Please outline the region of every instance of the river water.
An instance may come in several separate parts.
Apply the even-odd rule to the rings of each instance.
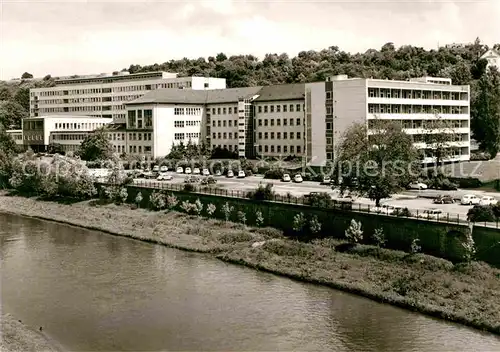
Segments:
[[[222,262],[203,255],[188,253],[160,246],[53,223],[0,214],[1,296],[3,310],[31,327],[43,326],[43,332],[70,351],[285,351],[419,351],[500,351],[500,339],[494,336],[323,287],[302,283]]]

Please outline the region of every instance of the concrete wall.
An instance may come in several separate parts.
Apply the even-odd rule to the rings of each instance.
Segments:
[[[246,213],[247,224],[251,225],[255,224],[256,212],[260,211],[264,218],[264,226],[271,226],[282,230],[291,235],[293,224],[293,219],[296,214],[302,213],[309,220],[314,214],[322,225],[321,233],[315,236],[345,238],[345,232],[352,219],[361,222],[365,239],[369,241],[375,230],[381,228],[387,240],[387,247],[408,251],[414,238],[418,238],[422,252],[454,261],[460,261],[463,251],[461,240],[470,229],[467,225],[423,220],[364,213],[337,209],[326,209],[294,204],[255,201],[248,199],[236,198],[219,195],[192,193],[188,192],[164,190],[165,194],[175,194],[180,203],[185,200],[192,202],[199,198],[205,207],[209,204],[214,204],[217,209],[213,216],[219,218],[224,218],[221,208],[226,202],[234,208],[231,219],[238,222],[237,212],[242,211]],[[477,258],[495,266],[500,266],[500,232],[496,229],[480,227],[474,227],[473,234],[477,248]],[[133,202],[138,192],[142,193],[143,199],[142,207],[149,207],[149,197],[155,189],[128,186],[129,201]],[[306,232],[300,235],[304,240],[313,237]]]
[[[312,99],[307,104],[311,114],[310,124],[309,128],[311,129],[310,134],[311,142],[309,145],[311,150],[308,150],[308,156],[310,159],[311,166],[325,166],[327,161],[326,154],[326,121],[325,123],[326,110],[325,99],[326,95],[324,82],[320,82],[318,83],[314,83],[306,84],[306,97]],[[310,91],[310,97],[308,94]]]

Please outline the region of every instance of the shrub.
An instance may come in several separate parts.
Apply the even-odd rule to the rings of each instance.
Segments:
[[[173,194],[166,196],[166,205],[169,210],[173,210],[178,205],[178,201],[177,197]]]
[[[215,213],[216,209],[216,206],[213,204],[209,204],[206,209],[207,214],[210,216],[211,216]]]
[[[228,202],[226,202],[222,207],[222,211],[224,215],[226,221],[229,221],[231,217],[231,215],[234,209],[234,207],[230,206]]]
[[[299,232],[303,231],[304,227],[306,223],[306,220],[303,213],[299,213],[295,215],[293,219],[293,229],[295,232]]]
[[[281,179],[285,173],[285,170],[281,169],[272,169],[265,172],[264,177],[266,179]]]
[[[183,211],[189,214],[193,212],[196,206],[188,201],[183,201],[180,206]]]
[[[118,200],[122,203],[126,203],[127,199],[128,199],[128,195],[127,188],[123,187],[122,187],[119,192],[118,196]]]
[[[331,196],[326,192],[319,192],[317,193],[311,193],[305,197],[305,204],[307,204],[311,206],[325,208],[331,208],[333,203]]]
[[[256,219],[255,217],[256,226],[260,227],[261,226],[263,225],[264,221],[263,215],[261,211],[259,210],[257,211],[256,212]]]
[[[374,230],[373,239],[375,243],[379,248],[384,246],[386,242],[386,239],[382,228],[379,228]]]
[[[468,220],[472,222],[484,222],[495,221],[495,214],[492,206],[486,206],[476,205],[468,211],[467,216]]]
[[[262,201],[267,200],[273,200],[275,196],[273,189],[272,190],[273,185],[268,183],[265,187],[261,184],[260,183],[256,190],[248,192],[246,197],[254,200],[258,200]]]
[[[153,192],[152,192],[149,198],[150,203],[152,208],[155,210],[160,210],[165,208],[166,202],[165,196],[162,193],[155,191]]]
[[[465,235],[465,239],[462,243],[464,250],[463,258],[465,262],[470,263],[474,257],[476,252],[475,244],[471,231],[467,231]]]
[[[398,208],[395,212],[394,214],[399,217],[411,217],[413,216],[410,210],[406,207],[401,209]]]
[[[193,192],[195,191],[195,187],[194,185],[190,183],[185,183],[187,184],[184,184],[183,190],[187,192]]]
[[[410,246],[410,253],[413,254],[419,253],[421,250],[421,246],[419,244],[420,241],[419,238],[414,238],[411,243]]]
[[[241,211],[238,211],[237,215],[238,219],[239,222],[243,224],[246,224],[247,219],[246,216],[245,212]]]
[[[498,203],[492,206],[492,210],[495,216],[495,217],[500,218],[500,202],[496,202]]]
[[[349,227],[345,230],[345,235],[348,241],[353,244],[357,244],[363,240],[363,231],[361,227],[361,222],[358,222],[354,219],[352,219]]]
[[[322,227],[316,215],[313,215],[309,223],[309,228],[312,234],[316,234],[320,232]]]
[[[142,193],[140,192],[138,192],[135,198],[135,205],[136,203],[137,207],[140,207],[141,202],[142,204],[143,198]]]
[[[203,210],[203,205],[200,200],[201,199],[197,199],[194,204],[194,206],[193,210],[197,215],[201,215],[201,214]]]

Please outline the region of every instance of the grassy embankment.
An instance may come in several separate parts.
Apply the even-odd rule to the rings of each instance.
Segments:
[[[42,334],[29,328],[14,318],[10,315],[4,314],[1,318],[1,328],[0,351],[5,352],[55,352],[60,350],[55,348]]]
[[[301,280],[322,284],[402,307],[500,334],[500,271],[482,263],[453,265],[450,261],[422,254],[410,255],[404,252],[377,248],[373,246],[359,245],[346,252],[336,250],[341,241],[331,239],[317,240],[311,243],[303,243],[285,238],[278,230],[270,228],[252,228],[239,224],[186,215],[176,212],[169,213],[112,205],[97,206],[88,201],[68,205],[19,197],[0,195],[0,212],[7,212],[76,225],[181,249],[214,254],[217,258]],[[266,242],[254,248],[252,244],[262,241]]]

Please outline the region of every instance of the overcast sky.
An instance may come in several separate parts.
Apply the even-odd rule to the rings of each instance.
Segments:
[[[350,52],[363,52],[370,48],[378,49],[388,41],[398,46],[406,44],[436,48],[438,44],[472,42],[477,37],[489,45],[500,42],[500,0],[397,0],[293,1],[212,0],[160,1],[148,0],[120,1],[116,0],[100,1],[87,0],[83,1],[0,0],[0,79],[19,77],[27,70],[36,77],[109,72],[127,67],[131,64],[146,64],[162,63],[171,59],[207,57],[222,52],[228,54],[253,54],[261,57],[267,52],[278,53],[286,52],[292,57],[302,50],[318,50],[334,45]]]

